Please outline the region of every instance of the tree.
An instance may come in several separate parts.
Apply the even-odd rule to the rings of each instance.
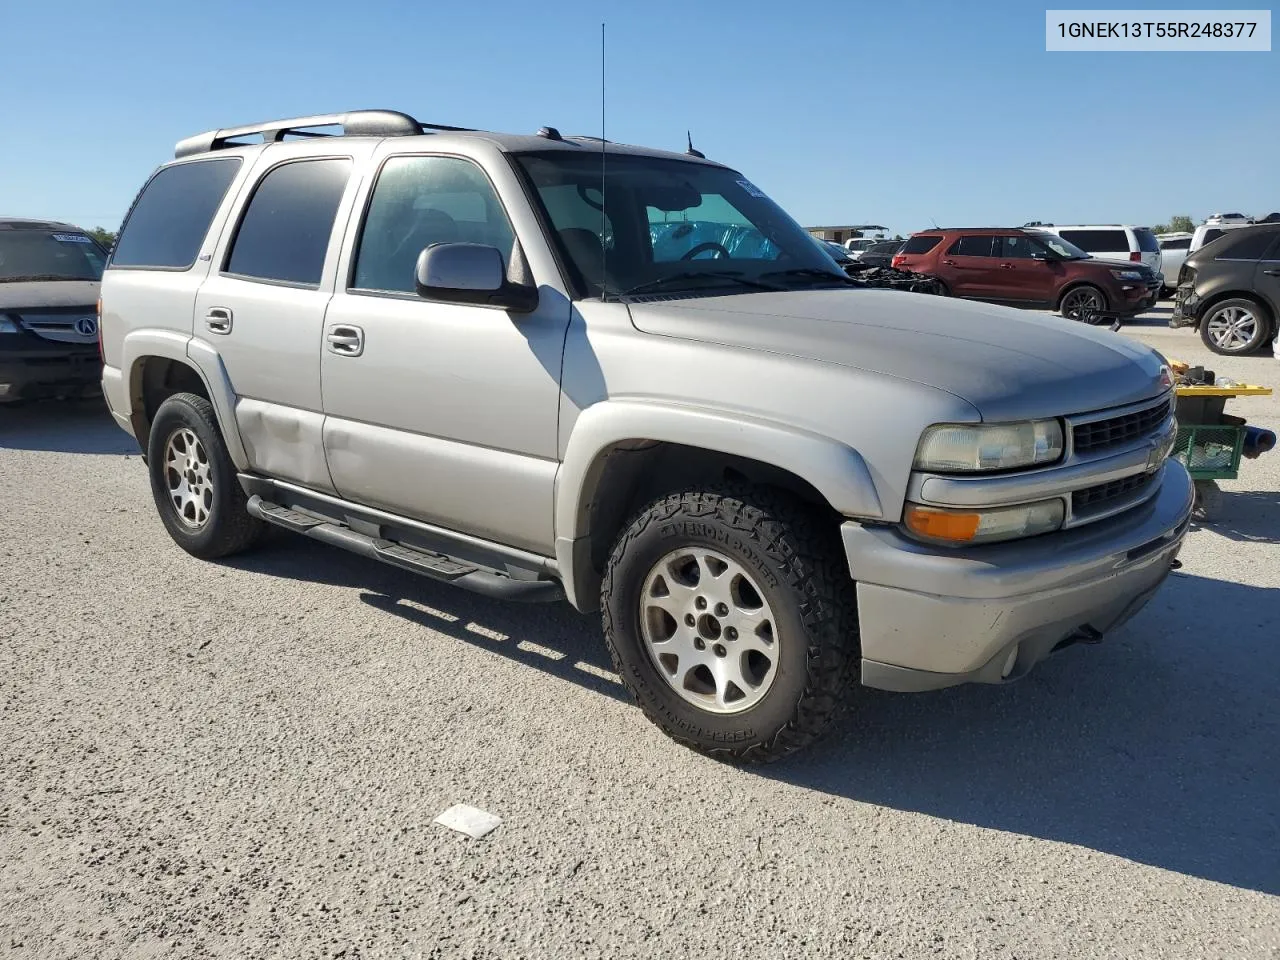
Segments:
[[[1191,217],[1187,215],[1176,215],[1171,218],[1168,224],[1157,224],[1151,228],[1156,234],[1179,232],[1184,232],[1193,233],[1195,230],[1195,225]]]
[[[86,232],[108,251],[112,250],[117,238],[117,233],[109,231],[101,227],[95,227]]]

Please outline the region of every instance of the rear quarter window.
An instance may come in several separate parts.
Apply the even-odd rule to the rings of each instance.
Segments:
[[[1060,230],[1058,235],[1089,253],[1129,253],[1129,244],[1126,232],[1121,229],[1099,229],[1071,230]]]
[[[1148,229],[1136,229],[1134,232],[1140,251],[1148,253],[1158,252],[1160,248],[1160,243],[1154,232]]]
[[[934,249],[942,240],[942,236],[916,236],[908,239],[897,253],[904,254],[922,254],[927,253]]]
[[[238,156],[178,164],[160,169],[145,185],[128,215],[111,256],[110,267],[188,269],[193,265],[216,212],[241,165]]]

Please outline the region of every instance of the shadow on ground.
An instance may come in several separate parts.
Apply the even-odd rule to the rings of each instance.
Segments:
[[[918,695],[896,695],[858,688],[854,704],[827,739],[791,760],[754,770],[758,775],[856,800],[1034,837],[1072,843],[1161,868],[1280,895],[1280,768],[1276,694],[1280,675],[1280,592],[1176,573],[1139,618],[1097,647],[1069,649],[1016,684],[1004,688],[976,686]],[[620,685],[597,674],[612,671],[596,619],[575,613],[566,605],[518,605],[483,598],[285,534],[264,548],[233,562],[242,569],[317,583],[359,587],[364,603],[605,695],[627,699]]]
[[[1073,844],[1173,871],[1273,894],[1280,894],[1280,779],[1277,691],[1280,674],[1280,591],[1174,573],[1149,607],[1133,622],[1095,648],[1071,648],[1008,688],[974,687],[908,696],[865,692],[830,739],[814,750],[760,772],[790,783],[862,801],[999,830]]]
[[[1273,544],[1280,543],[1280,491],[1221,491],[1215,496],[1213,508],[1207,519],[1197,524],[1201,527],[1238,542]],[[1280,623],[1276,624],[1276,632],[1280,635]],[[1280,557],[1276,563],[1280,567]]]
[[[139,454],[136,442],[116,425],[102,399],[86,400],[44,401],[16,405],[0,404],[0,449],[10,449],[85,454]]]
[[[615,674],[601,635],[597,616],[583,616],[564,603],[525,604],[491,599],[281,531],[272,531],[267,544],[255,551],[224,562],[236,568],[295,580],[359,588],[361,601],[368,606],[508,658],[516,662],[621,701],[629,700]]]

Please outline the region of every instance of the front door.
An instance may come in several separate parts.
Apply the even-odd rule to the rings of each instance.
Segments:
[[[513,180],[502,197],[478,162],[461,156],[390,155],[382,165],[367,203],[355,251],[325,317],[321,370],[325,418],[324,445],[330,473],[338,493],[350,500],[548,556],[553,553],[553,493],[558,458],[557,439],[561,361],[570,312],[568,300],[539,276],[540,305],[533,313],[516,315],[499,309],[426,301],[415,293],[415,263],[422,248],[437,242],[472,242],[498,247],[510,270],[515,237],[507,211],[512,203],[526,203]]]

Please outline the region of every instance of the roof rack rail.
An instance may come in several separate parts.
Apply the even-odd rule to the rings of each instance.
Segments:
[[[386,137],[419,135],[428,131],[467,132],[468,128],[422,123],[402,112],[387,110],[361,110],[344,113],[288,118],[205,132],[182,140],[175,146],[175,159],[239,145],[233,141],[243,137],[261,134],[264,142],[277,142],[289,135],[300,137],[321,137],[333,135],[316,131],[316,127],[341,126],[343,136],[369,136]]]

